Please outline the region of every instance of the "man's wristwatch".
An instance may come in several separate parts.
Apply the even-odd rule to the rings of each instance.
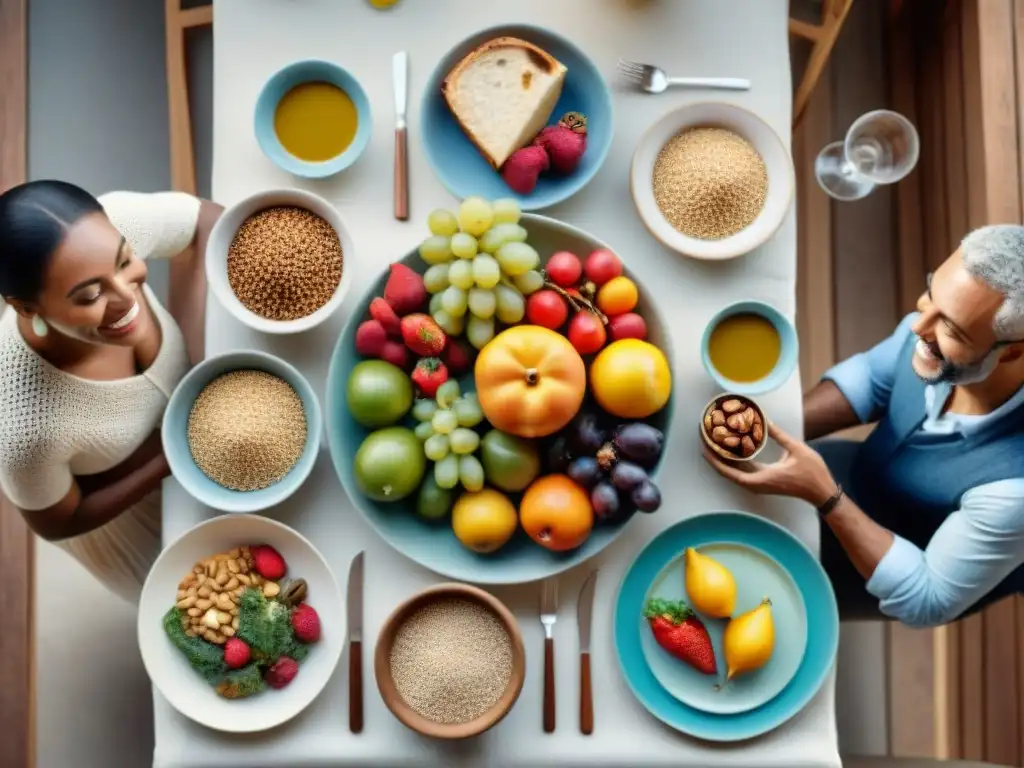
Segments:
[[[837,485],[837,491],[819,506],[817,508],[819,516],[824,517],[833,511],[844,495],[844,492],[841,485]]]

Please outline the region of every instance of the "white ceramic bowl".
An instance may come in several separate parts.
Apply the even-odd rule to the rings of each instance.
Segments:
[[[648,128],[641,138],[634,153],[630,174],[631,193],[642,221],[653,236],[669,249],[691,257],[709,260],[725,260],[746,254],[763,244],[776,233],[792,204],[795,181],[791,155],[779,135],[758,116],[746,109],[724,102],[702,102],[683,106],[666,113]],[[768,189],[764,206],[760,214],[749,226],[732,236],[719,240],[703,240],[689,237],[679,232],[665,219],[656,203],[652,182],[655,161],[662,147],[680,131],[699,127],[719,127],[732,131],[749,141],[765,162],[768,178]]]
[[[271,334],[288,334],[309,330],[327,319],[341,304],[352,282],[352,270],[355,262],[353,241],[336,208],[326,200],[312,193],[297,189],[280,189],[260,192],[245,198],[226,210],[214,226],[208,241],[205,257],[207,280],[211,292],[226,309],[241,322],[258,331]],[[288,321],[267,319],[247,309],[236,296],[228,281],[227,268],[228,251],[235,234],[247,218],[262,210],[277,206],[293,206],[306,209],[327,221],[337,233],[341,244],[343,260],[341,278],[332,298],[322,307],[308,316]]]
[[[333,674],[343,650],[346,614],[342,590],[324,558],[306,538],[282,523],[255,515],[224,515],[199,524],[168,545],[157,559],[146,580],[139,604],[137,634],[143,662],[152,683],[174,708],[197,723],[219,731],[239,733],[262,731],[284,723],[301,712],[319,695]],[[163,617],[174,604],[178,584],[197,562],[229,549],[250,544],[269,544],[280,552],[288,566],[288,576],[306,579],[308,587],[308,602],[318,613],[322,626],[321,639],[312,646],[297,675],[287,687],[277,690],[269,688],[249,698],[230,700],[220,697],[170,642],[163,630]]]

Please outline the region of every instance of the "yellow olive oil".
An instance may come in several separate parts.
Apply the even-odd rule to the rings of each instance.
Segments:
[[[358,125],[358,116],[356,107],[349,95],[335,85],[324,82],[307,82],[295,86],[282,97],[275,112],[274,126],[277,137],[286,151],[305,162],[321,162],[329,160],[343,153],[354,140]]]
[[[768,319],[753,313],[741,313],[726,318],[716,325],[710,336],[708,352],[710,360],[715,369],[724,377],[737,382],[753,382],[761,380],[770,374],[778,362],[781,354],[781,338],[775,327]]]

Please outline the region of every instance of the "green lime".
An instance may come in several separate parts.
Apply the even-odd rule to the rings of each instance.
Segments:
[[[412,430],[402,427],[389,427],[370,433],[358,449],[354,461],[354,473],[358,488],[365,496],[376,501],[388,502],[401,500],[415,491],[422,481],[426,468],[426,461],[421,444]]]
[[[417,512],[421,518],[432,520],[437,520],[446,516],[451,509],[454,498],[452,490],[444,489],[437,485],[433,472],[429,472],[420,486],[417,503]]]
[[[540,458],[536,446],[530,441],[493,429],[484,436],[479,449],[480,458],[488,483],[504,491],[511,492],[519,492],[526,488],[538,475],[540,468]]]
[[[352,417],[363,426],[372,428],[388,426],[396,423],[408,413],[413,403],[413,389],[411,380],[401,368],[381,360],[364,360],[353,368],[347,381],[347,404]]]

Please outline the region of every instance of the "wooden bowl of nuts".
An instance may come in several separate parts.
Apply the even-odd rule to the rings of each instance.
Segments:
[[[152,567],[142,591],[138,614],[138,641],[145,668],[155,688],[182,714],[209,728],[229,732],[254,732],[274,727],[297,715],[318,696],[335,670],[344,646],[346,613],[341,589],[323,556],[300,534],[279,522],[254,515],[218,516],[192,528],[165,548]]]
[[[729,462],[742,462],[752,460],[761,452],[766,442],[768,421],[759,405],[750,398],[738,394],[724,393],[715,397],[704,409],[700,429],[701,436],[706,446],[719,457]]]
[[[443,739],[460,739],[478,735],[498,723],[510,710],[519,696],[525,677],[525,654],[522,636],[516,618],[504,604],[484,590],[464,584],[446,583],[425,589],[399,605],[385,621],[377,640],[374,663],[377,685],[387,707],[402,724],[423,735]]]

